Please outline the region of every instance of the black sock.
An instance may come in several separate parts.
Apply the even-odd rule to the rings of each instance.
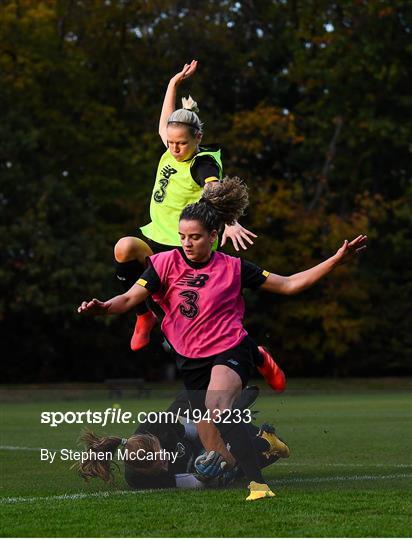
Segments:
[[[259,351],[257,344],[251,339],[250,340],[250,347],[253,361],[255,365],[255,366],[259,367],[263,365],[264,360],[262,355]]]
[[[252,439],[255,450],[257,457],[259,468],[261,469],[279,460],[279,456],[270,456],[269,458],[264,455],[264,452],[268,452],[270,449],[270,443],[265,439],[257,435],[260,431],[258,427],[250,423],[246,423],[245,425]]]
[[[137,281],[144,270],[144,266],[140,264],[137,260],[131,260],[126,262],[121,262],[115,261],[116,271],[116,277],[121,283],[125,291],[129,290]]]
[[[130,260],[132,261],[122,262],[115,261],[116,271],[116,277],[121,283],[125,291],[129,290],[137,281],[144,270],[144,266],[136,260]],[[149,311],[145,303],[144,302],[135,307],[137,315],[141,315]]]
[[[262,453],[270,450],[270,443],[265,439],[261,437],[255,437],[253,440],[254,447],[255,447],[257,451]]]
[[[258,483],[265,483],[259,467],[259,465],[253,443],[249,432],[244,423],[231,423],[227,424],[219,423],[215,423],[216,427],[218,428],[225,443],[230,443],[230,451],[242,469],[246,477],[249,482],[254,481]]]

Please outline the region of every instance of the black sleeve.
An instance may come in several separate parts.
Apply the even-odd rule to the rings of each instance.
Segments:
[[[241,259],[241,285],[242,289],[245,288],[257,289],[264,283],[269,275],[269,273],[253,263],[245,260]]]
[[[175,462],[169,461],[168,470],[168,482],[171,477],[173,481],[175,479],[169,475],[184,473],[189,471],[193,462],[199,451],[198,445],[185,437],[185,427],[177,419],[173,422],[166,418],[158,418],[156,422],[142,422],[136,429],[135,434],[151,434],[158,438],[161,448],[169,452],[178,452]]]
[[[173,450],[177,443],[183,439],[185,435],[185,431],[184,427],[179,421],[171,422],[166,421],[166,419],[158,419],[157,422],[148,422],[148,421],[140,423],[135,432],[136,433],[148,433],[157,436],[163,448],[167,450]]]
[[[137,281],[138,284],[146,288],[150,293],[158,292],[161,286],[161,282],[160,279],[153,266],[148,266],[140,277]]]
[[[200,187],[204,187],[206,179],[214,177],[218,179],[220,175],[219,167],[215,160],[211,156],[207,155],[203,155],[195,160],[191,168],[191,174],[193,179]]]
[[[125,480],[131,488],[139,490],[146,489],[157,489],[172,488],[176,487],[175,475],[167,471],[162,472],[156,476],[140,474],[125,462]]]

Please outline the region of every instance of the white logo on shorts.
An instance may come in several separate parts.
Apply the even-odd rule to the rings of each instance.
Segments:
[[[229,363],[230,363],[236,366],[240,363],[239,362],[233,359],[231,359],[226,362]]]

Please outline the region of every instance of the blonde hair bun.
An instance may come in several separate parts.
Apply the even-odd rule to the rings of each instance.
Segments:
[[[182,103],[183,109],[189,110],[193,112],[198,113],[199,111],[197,104],[197,103],[189,94],[189,97],[187,98],[183,97],[182,99]]]

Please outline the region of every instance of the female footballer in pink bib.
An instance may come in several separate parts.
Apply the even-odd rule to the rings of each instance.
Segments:
[[[212,188],[206,187],[200,201],[186,207],[180,215],[179,232],[182,248],[152,256],[148,267],[136,283],[128,292],[104,302],[94,299],[79,306],[78,311],[94,314],[121,314],[142,302],[152,295],[166,313],[161,328],[176,352],[176,358],[192,407],[209,413],[219,431],[224,442],[230,444],[231,452],[242,468],[249,482],[250,494],[247,500],[253,500],[274,495],[263,479],[252,450],[252,442],[244,425],[233,420],[228,423],[220,422],[222,411],[230,410],[234,401],[246,384],[256,363],[255,356],[262,356],[274,363],[268,351],[258,348],[248,335],[242,324],[244,312],[242,288],[260,288],[268,292],[287,295],[295,294],[313,285],[337,266],[366,247],[366,236],[360,235],[350,243],[346,240],[333,256],[313,268],[287,277],[268,272],[249,262],[221,253],[212,251],[212,246],[223,224],[232,222],[242,214],[248,203],[247,187],[237,178],[226,178]],[[207,451],[210,432],[205,422],[204,428],[199,425],[199,435]]]

